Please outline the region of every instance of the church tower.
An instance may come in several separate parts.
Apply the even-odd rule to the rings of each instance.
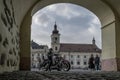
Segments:
[[[55,21],[54,30],[52,31],[51,40],[51,46],[54,52],[54,53],[58,53],[59,52],[60,44],[60,35],[58,29],[57,31],[57,26]]]
[[[93,36],[92,44],[96,45],[95,44],[95,42],[96,42],[94,37]]]

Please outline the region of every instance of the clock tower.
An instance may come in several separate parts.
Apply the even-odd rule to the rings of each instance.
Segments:
[[[55,53],[59,53],[60,43],[60,35],[58,29],[57,31],[57,26],[55,21],[54,30],[52,31],[51,40],[51,46],[54,52]]]

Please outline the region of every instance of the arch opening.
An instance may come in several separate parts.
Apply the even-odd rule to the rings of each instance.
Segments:
[[[87,59],[85,66],[83,63],[85,62],[81,62],[81,65],[71,65],[75,67],[80,67],[84,68],[84,67],[88,68],[88,61],[91,54],[94,54],[94,56],[97,54],[99,54],[99,56],[101,56],[101,52],[100,48],[101,48],[101,25],[98,19],[95,14],[94,14],[88,10],[80,6],[74,4],[66,3],[56,3],[58,4],[53,4],[46,7],[42,9],[41,9],[33,15],[32,19],[31,32],[31,37],[32,43],[31,47],[33,47],[31,50],[31,62],[32,68],[38,68],[39,62],[39,57],[41,61],[43,61],[42,58],[43,54],[45,56],[47,53],[43,51],[49,51],[47,50],[41,49],[41,46],[49,46],[49,48],[52,47],[54,51],[54,49],[52,46],[52,44],[50,45],[51,42],[50,37],[52,33],[52,31],[54,27],[54,25],[57,25],[57,28],[60,34],[60,43],[57,44],[59,45],[63,43],[68,45],[73,44],[75,44],[75,46],[80,45],[89,45],[85,47],[86,49],[86,51],[89,50],[88,53],[85,52],[85,55],[87,55]],[[96,48],[100,49],[100,53],[95,51],[96,52],[91,52],[90,50],[91,49],[87,49],[87,47],[93,44],[92,40],[94,36],[95,40],[95,43],[93,43],[97,46]],[[70,55],[74,54],[77,54],[73,56],[75,56],[80,54],[80,57],[84,52],[80,53],[82,52],[79,51],[76,53],[74,51],[70,53],[72,54]],[[59,47],[55,47],[55,51],[57,49],[59,49],[59,55],[60,53],[63,57],[64,54],[70,52],[70,51],[63,53],[62,54]],[[36,44],[36,49],[33,48],[35,47],[34,45]],[[84,48],[82,47],[78,48],[80,49]],[[68,56],[67,54],[67,57],[69,57],[71,55]],[[76,62],[77,61],[72,61],[72,62]],[[37,45],[39,46],[37,49]],[[66,60],[71,59],[69,58]],[[66,49],[68,48],[63,48]],[[53,52],[56,53],[58,52]],[[77,63],[73,63],[75,64]],[[70,60],[69,61],[71,62]],[[82,65],[84,66],[81,66]]]

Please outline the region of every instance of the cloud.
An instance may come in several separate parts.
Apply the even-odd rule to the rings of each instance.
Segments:
[[[38,33],[36,29],[33,34],[32,32],[31,39],[37,42],[42,45],[46,45],[46,44],[50,46],[50,37],[49,33],[45,31],[39,30],[39,31]]]
[[[96,32],[96,30],[95,25],[94,27],[91,23],[90,25],[92,26],[88,28],[88,31],[92,34],[94,35]]]
[[[56,6],[56,4],[46,7],[49,12],[53,12],[58,16],[65,17],[67,19],[71,19],[73,17],[80,16],[82,14],[78,12],[73,9],[73,6],[72,8],[70,4],[68,5],[67,5],[63,3],[60,4],[57,4]]]
[[[47,15],[44,13],[40,14],[38,14],[34,16],[33,15],[33,20],[32,20],[34,24],[38,25],[39,26],[48,27],[48,25],[52,20],[53,18],[51,16]]]

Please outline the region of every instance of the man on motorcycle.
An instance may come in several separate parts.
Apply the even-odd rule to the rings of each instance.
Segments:
[[[51,71],[51,67],[53,63],[53,50],[54,49],[50,48],[48,54],[47,55],[49,62],[48,66],[46,70],[47,72],[47,70]]]
[[[40,64],[40,68],[46,71],[49,71],[47,70],[51,71],[53,69],[57,69],[59,71],[63,70],[64,71],[69,71],[70,69],[70,62],[64,59],[60,56],[58,54],[54,54],[53,51],[53,50],[54,49],[50,48],[48,53],[47,54],[48,59],[45,59],[41,65]]]

